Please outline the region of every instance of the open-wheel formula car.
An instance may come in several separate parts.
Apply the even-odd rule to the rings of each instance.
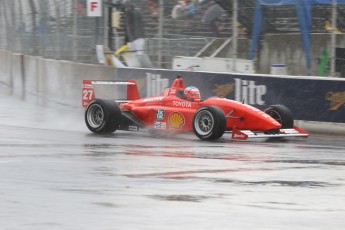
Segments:
[[[170,88],[166,88],[162,94],[158,96],[144,98],[140,98],[137,84],[134,80],[124,81],[103,81],[83,80],[82,101],[82,105],[86,108],[85,115],[85,121],[87,126],[90,131],[98,134],[115,132],[117,130],[137,131],[143,128],[148,128],[152,130],[181,133],[182,132],[193,132],[199,138],[203,140],[214,140],[220,138],[226,132],[231,132],[231,139],[240,140],[247,140],[248,138],[271,137],[297,137],[308,136],[307,132],[295,126],[291,111],[283,105],[273,105],[262,111],[250,105],[240,102],[224,98],[212,97],[205,100],[201,100],[199,90],[194,87],[185,87],[183,78],[179,75],[174,81]],[[126,99],[101,99],[96,97],[94,89],[94,85],[106,85],[113,84],[127,87]]]

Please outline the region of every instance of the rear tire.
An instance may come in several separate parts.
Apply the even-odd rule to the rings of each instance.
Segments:
[[[107,133],[111,133],[117,130],[121,123],[122,118],[121,111],[118,105],[114,100],[104,99],[96,99],[89,104],[85,112],[85,122],[87,126],[90,131],[98,134]]]
[[[213,140],[218,139],[224,134],[226,127],[226,121],[225,116],[223,111],[217,107],[211,106],[207,106],[205,107],[201,107],[195,114],[193,120],[193,130],[196,136],[201,139],[204,140]]]
[[[292,113],[286,106],[277,104],[279,105],[272,105],[267,108],[264,112],[269,115],[281,124],[282,124],[282,128],[293,128],[294,124],[294,121]]]

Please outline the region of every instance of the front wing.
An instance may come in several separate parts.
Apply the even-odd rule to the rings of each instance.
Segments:
[[[246,140],[256,138],[272,138],[293,137],[306,137],[310,134],[309,133],[298,127],[294,126],[293,128],[279,129],[278,131],[274,132],[250,131],[252,130],[239,130],[235,128],[232,129],[232,139],[235,140]]]

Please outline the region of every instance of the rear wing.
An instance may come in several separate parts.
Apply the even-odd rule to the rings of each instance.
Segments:
[[[132,80],[124,81],[115,81],[95,80],[83,80],[82,95],[82,105],[84,108],[88,106],[89,103],[97,98],[95,94],[94,85],[120,85],[127,86],[126,100],[128,101],[140,99],[140,95],[138,89],[136,81]],[[123,100],[125,99],[120,99]]]

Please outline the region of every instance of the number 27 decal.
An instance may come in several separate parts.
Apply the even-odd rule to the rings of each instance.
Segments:
[[[87,89],[83,90],[82,95],[83,93],[83,100],[91,100],[93,95],[93,90],[85,90]]]

